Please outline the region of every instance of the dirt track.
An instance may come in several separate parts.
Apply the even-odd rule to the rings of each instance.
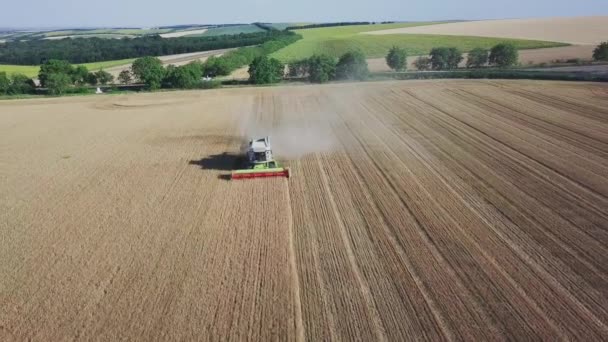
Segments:
[[[262,341],[299,339],[422,340],[600,340],[608,335],[608,86],[599,84],[532,82],[420,81],[239,89],[0,102],[0,340],[149,340],[249,339]],[[290,125],[294,137],[328,131],[330,146],[289,161],[294,178],[230,182],[222,178],[234,164],[242,133],[254,125],[274,131]]]

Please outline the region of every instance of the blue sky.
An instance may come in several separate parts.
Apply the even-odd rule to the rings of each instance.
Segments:
[[[456,19],[483,19],[589,15],[608,15],[608,0],[511,0],[502,2],[489,0],[425,0],[419,1],[397,0],[300,0],[296,1],[292,0],[222,0],[218,1],[190,0],[171,0],[167,1],[149,0],[39,0],[27,1],[2,0],[0,15],[0,27],[130,26],[153,26],[179,24],[203,24],[249,22],[305,22],[401,20],[412,21]]]

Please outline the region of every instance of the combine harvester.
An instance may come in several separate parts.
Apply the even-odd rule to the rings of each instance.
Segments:
[[[268,177],[290,177],[290,172],[289,168],[284,168],[280,166],[278,162],[274,160],[269,137],[259,139],[254,139],[249,142],[246,153],[247,163],[244,169],[236,170],[232,172],[231,179],[235,180],[238,179],[263,178]]]

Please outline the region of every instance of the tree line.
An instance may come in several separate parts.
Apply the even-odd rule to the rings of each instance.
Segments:
[[[238,47],[259,45],[274,40],[296,36],[293,32],[273,30],[269,30],[262,32],[205,37],[188,37],[162,38],[158,35],[135,38],[112,39],[96,38],[67,38],[59,40],[35,40],[0,43],[0,63],[6,64],[29,65],[38,65],[50,59],[63,60],[76,64],[94,62],[135,58],[147,56],[155,56],[177,54],[212,50]]]
[[[323,83],[334,80],[366,80],[369,74],[368,66],[365,55],[357,50],[346,52],[339,59],[326,55],[316,54],[308,58],[294,61],[288,64],[288,76],[294,78],[305,78],[314,83]],[[252,70],[257,71],[255,60],[250,67],[250,76]]]
[[[300,39],[300,35],[290,32],[286,34],[273,35],[273,39],[256,46],[238,48],[220,57],[211,57],[205,63],[195,62],[178,67],[171,65],[165,68],[160,59],[153,57],[144,57],[136,59],[130,68],[121,72],[116,79],[121,83],[127,85],[134,82],[142,84],[149,90],[153,90],[161,88],[178,88],[183,89],[219,87],[219,82],[209,80],[203,77],[208,76],[213,77],[227,75],[238,68],[251,63],[257,58],[274,52]],[[38,76],[42,88],[52,95],[61,95],[67,93],[89,92],[88,86],[114,84],[114,76],[103,70],[89,71],[85,66],[75,66],[66,60],[51,59],[42,63]],[[36,85],[32,79],[22,74],[9,75],[4,72],[0,72],[0,95],[36,94],[37,90]]]
[[[152,90],[162,88],[175,88],[186,89],[216,86],[217,83],[201,80],[201,77],[214,77],[230,75],[233,71],[248,64],[251,76],[250,81],[255,84],[275,83],[281,80],[283,76],[282,72],[284,67],[277,59],[270,59],[266,56],[300,39],[301,35],[291,34],[285,36],[281,36],[255,47],[243,47],[229,52],[219,57],[212,56],[203,63],[194,62],[180,67],[171,66],[164,68],[160,60],[153,57],[146,57],[136,60],[133,64],[130,71],[134,79],[139,82],[145,84],[146,88]],[[125,76],[121,81],[128,79],[128,75],[122,75],[118,77]]]
[[[153,57],[145,57],[137,59],[129,70],[122,71],[117,80],[124,84],[135,82],[144,84],[147,89],[170,88],[186,89],[201,88],[209,88],[219,86],[219,82],[211,81],[202,77],[227,75],[237,68],[249,64],[249,81],[253,84],[266,84],[280,82],[285,76],[285,65],[273,58],[268,58],[269,54],[301,38],[297,34],[267,42],[259,46],[239,48],[223,56],[210,58],[205,63],[195,62],[177,67],[171,65],[165,68],[160,59]],[[288,66],[288,77],[305,78],[314,83],[322,83],[334,80],[365,80],[369,74],[366,58],[364,54],[358,51],[352,51],[344,54],[338,59],[325,55],[314,55],[308,58],[291,62]],[[102,70],[90,72],[83,66],[73,66],[69,62],[60,60],[49,60],[42,65],[38,76],[42,86],[51,94],[59,95],[68,92],[81,92],[86,85],[110,84],[114,82],[114,76]],[[470,50],[466,64],[468,68],[480,68],[488,65],[506,67],[517,64],[518,56],[517,50],[514,45],[501,43],[488,50],[479,48]],[[464,58],[461,51],[455,48],[439,47],[431,50],[429,56],[419,57],[414,64],[420,70],[455,70]],[[36,93],[36,86],[30,78],[20,74],[8,75],[4,72],[0,72],[0,95],[11,95]],[[393,47],[386,56],[387,64],[395,70],[405,70],[407,66],[407,53],[403,48]],[[608,42],[604,42],[595,48],[593,56],[596,61],[608,61]]]
[[[33,94],[36,90],[36,86],[33,80],[25,75],[19,74],[14,74],[9,76],[6,72],[0,72],[0,95],[10,95]]]
[[[302,38],[301,35],[295,34],[289,34],[291,35],[281,36],[255,47],[243,47],[229,52],[219,57],[210,57],[204,64],[203,72],[205,76],[213,77],[229,75],[234,71],[242,66],[249,65],[255,58],[268,55],[285,47],[297,41]]]
[[[487,66],[493,66],[502,68],[517,65],[519,57],[517,49],[515,45],[508,43],[500,43],[488,50],[481,48],[475,48],[468,53],[466,64],[466,68],[479,68]],[[414,65],[418,71],[436,70],[436,71],[457,69],[459,65],[464,59],[463,52],[457,48],[451,47],[438,47],[432,49],[428,56],[420,56],[415,60]],[[394,46],[389,52],[385,58],[388,66],[395,71],[402,71],[407,69],[407,50]]]
[[[500,43],[490,49],[476,48],[472,49],[468,54],[466,64],[466,68],[481,68],[489,66],[503,68],[515,66],[519,63],[519,55],[517,47],[510,43]],[[464,59],[462,51],[456,48],[451,47],[439,47],[431,49],[429,56],[420,56],[413,62],[416,69],[422,71],[434,70],[436,71],[457,69],[459,65]],[[392,47],[385,58],[388,66],[395,71],[402,71],[407,69],[407,52],[404,48]],[[603,42],[594,49],[593,58],[596,61],[608,61],[608,42]]]

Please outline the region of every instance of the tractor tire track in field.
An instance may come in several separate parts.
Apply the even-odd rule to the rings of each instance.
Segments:
[[[258,340],[262,341],[393,340],[603,340],[608,334],[608,88],[602,84],[521,81],[408,81],[178,92],[120,96],[0,102],[0,260],[0,340]],[[252,126],[275,132],[289,126],[293,141],[314,146],[321,133],[332,145],[277,156],[291,168],[292,179],[225,180]]]

